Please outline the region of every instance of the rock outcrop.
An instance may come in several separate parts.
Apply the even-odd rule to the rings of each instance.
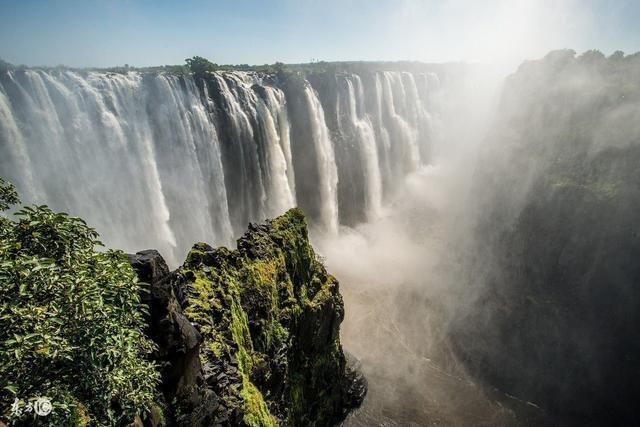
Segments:
[[[150,250],[131,255],[130,260],[141,281],[150,284],[150,293],[146,296],[150,309],[148,334],[158,345],[156,356],[162,375],[161,391],[165,402],[167,424],[186,426],[232,425],[266,426],[273,425],[333,425],[342,420],[350,409],[359,406],[366,392],[366,381],[353,362],[348,364],[339,341],[339,327],[345,314],[337,280],[327,272],[316,256],[308,240],[306,220],[300,210],[294,208],[282,216],[261,225],[250,225],[249,230],[238,242],[238,249],[214,248],[204,243],[195,244],[183,266],[171,273],[158,251]]]
[[[146,250],[130,256],[130,261],[141,282],[149,284],[149,293],[143,297],[149,308],[149,325],[147,333],[158,346],[155,357],[162,374],[161,391],[170,416],[178,425],[202,426],[215,424],[219,399],[213,391],[204,386],[201,362],[199,357],[202,336],[183,313],[182,307],[186,302],[184,297],[185,283],[181,276],[175,272],[171,272],[161,255],[156,250]]]

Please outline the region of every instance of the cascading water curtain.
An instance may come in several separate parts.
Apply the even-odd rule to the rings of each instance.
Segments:
[[[342,74],[335,76],[337,88],[331,105],[323,105],[331,95],[306,80],[301,94],[287,93],[287,86],[267,75],[245,72],[215,72],[198,84],[192,76],[131,72],[124,74],[63,70],[51,71],[28,69],[0,72],[0,175],[16,184],[25,202],[43,203],[86,219],[101,233],[107,245],[133,251],[151,247],[160,250],[173,266],[181,262],[188,248],[196,241],[230,245],[249,222],[275,216],[299,203],[304,210],[306,200],[315,199],[320,208],[311,221],[314,228],[327,233],[338,233],[342,211],[357,210],[365,220],[379,216],[386,196],[398,186],[402,177],[428,162],[432,114],[428,110],[430,93],[438,85],[436,76],[403,72],[371,72],[366,75]],[[292,117],[304,117],[308,137],[295,142],[291,133]],[[313,173],[295,162],[294,146],[311,153]],[[296,184],[307,174],[314,177],[313,194],[300,198]],[[362,196],[363,204],[354,206],[339,197],[340,190],[348,187]],[[336,158],[339,144],[346,144],[354,155],[348,159]],[[292,112],[291,96],[301,96],[303,112]],[[326,111],[338,114],[336,129]],[[341,179],[347,167],[352,169],[348,179]]]

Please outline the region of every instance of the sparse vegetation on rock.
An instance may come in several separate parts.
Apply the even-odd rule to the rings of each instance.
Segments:
[[[339,325],[343,318],[343,305],[337,282],[322,266],[308,241],[306,220],[300,210],[295,209],[262,225],[253,225],[239,241],[237,250],[222,248],[215,249],[204,243],[197,243],[190,252],[184,265],[151,289],[172,282],[176,303],[174,317],[185,316],[194,326],[202,340],[198,345],[199,359],[186,364],[174,360],[174,366],[188,366],[195,369],[194,374],[181,377],[201,378],[186,387],[183,381],[177,389],[169,390],[168,399],[177,398],[176,422],[181,425],[205,425],[225,422],[234,425],[264,426],[277,425],[331,425],[341,420],[349,409],[360,404],[366,390],[364,379],[353,372],[347,377],[346,361],[339,340]],[[197,410],[191,403],[204,395],[215,396],[211,412]],[[196,420],[188,414],[205,414]]]

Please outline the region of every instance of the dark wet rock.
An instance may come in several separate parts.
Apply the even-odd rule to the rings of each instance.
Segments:
[[[345,352],[346,362],[345,375],[343,381],[343,404],[346,411],[354,408],[358,408],[362,403],[367,393],[368,387],[367,381],[362,371],[362,368],[359,360],[354,356],[347,352]]]
[[[157,283],[163,279],[167,278],[170,272],[166,263],[158,251],[151,249],[147,250],[141,251],[133,255],[129,255],[129,261],[136,272],[138,276],[139,281],[151,284]]]
[[[359,405],[366,390],[366,380],[348,366],[339,341],[339,328],[345,314],[337,280],[329,274],[318,260],[308,240],[306,220],[300,210],[294,209],[280,217],[262,224],[250,224],[247,233],[237,241],[237,250],[222,248],[212,250],[207,244],[195,244],[179,273],[188,280],[189,298],[184,314],[202,326],[204,356],[207,366],[219,366],[216,375],[207,377],[226,404],[230,421],[252,425],[331,425],[340,421],[349,409]]]
[[[149,294],[144,297],[150,308],[148,335],[158,344],[156,356],[162,375],[161,390],[165,400],[167,424],[182,426],[241,425],[258,426],[287,425],[334,425],[343,420],[349,410],[360,405],[367,391],[367,384],[352,356],[346,359],[339,341],[339,328],[345,314],[337,280],[325,270],[308,241],[306,219],[300,210],[294,209],[280,217],[262,224],[250,224],[248,232],[238,240],[237,250],[215,249],[204,243],[195,244],[182,267],[171,273],[158,251],[148,250],[129,256],[141,282],[149,283]]]
[[[565,50],[551,53],[541,60],[527,61],[506,83],[498,116],[478,164],[492,164],[476,175],[474,193],[481,195],[482,213],[470,242],[478,242],[469,273],[469,304],[463,303],[449,330],[456,351],[476,378],[523,401],[533,402],[555,418],[555,425],[640,425],[640,414],[636,408],[640,397],[640,262],[638,215],[640,211],[640,128],[625,125],[640,122],[640,88],[637,84],[637,56],[604,58],[594,51],[574,58],[575,52]]]
[[[165,402],[172,402],[167,411],[167,415],[170,421],[176,413],[185,414],[175,418],[176,425],[193,426],[207,426],[213,414],[212,408],[217,398],[214,392],[203,388],[203,376],[199,356],[202,336],[183,313],[175,293],[180,293],[181,280],[172,273],[162,257],[156,250],[147,250],[128,257],[141,282],[148,283],[150,293],[144,298],[149,307],[149,321],[148,334],[158,346],[155,357],[161,369],[162,380],[161,389]]]

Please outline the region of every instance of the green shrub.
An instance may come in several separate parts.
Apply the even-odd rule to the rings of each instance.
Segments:
[[[81,219],[54,212],[45,205],[21,208],[12,219],[0,216],[0,419],[10,425],[89,425],[93,426],[129,424],[137,414],[147,413],[153,402],[154,390],[159,380],[156,368],[147,358],[154,345],[142,334],[145,310],[140,301],[140,289],[134,272],[122,252],[111,250],[96,252],[95,247],[101,245],[98,234]],[[53,404],[53,411],[46,417],[24,412],[25,405],[40,397],[47,397]],[[13,187],[0,179],[0,209],[4,210],[19,200]],[[15,401],[24,411],[20,417],[10,410]]]
[[[193,56],[195,57],[185,59],[186,64],[189,68],[196,76],[201,77],[207,72],[213,72],[218,68],[217,64],[212,63],[208,60],[202,57],[198,56]]]
[[[4,211],[8,209],[12,205],[20,203],[20,200],[14,186],[11,184],[6,182],[0,177],[0,211]]]

